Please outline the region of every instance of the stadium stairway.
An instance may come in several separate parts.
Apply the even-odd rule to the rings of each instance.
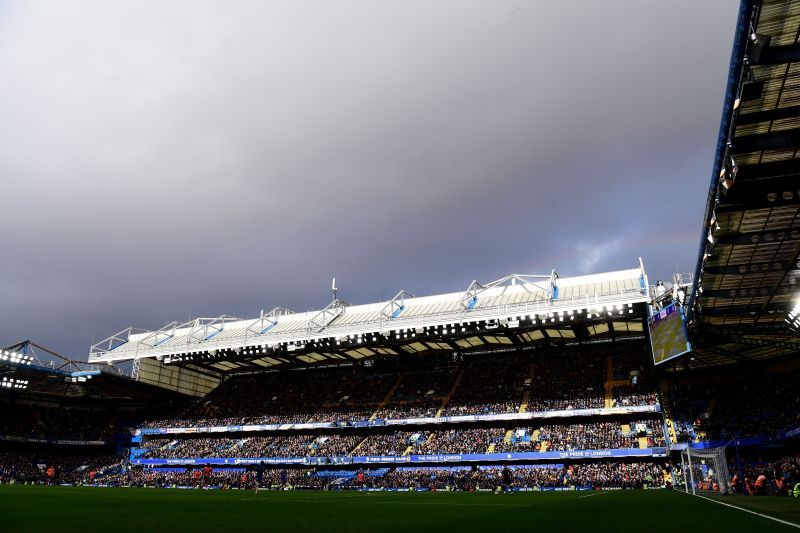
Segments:
[[[405,374],[401,372],[398,377],[398,378],[394,384],[380,403],[369,419],[370,422],[376,419],[379,413],[385,406],[396,391],[400,385]]]
[[[668,434],[669,439],[668,443],[677,443],[677,434],[675,430],[673,422],[671,418],[665,418]]]
[[[33,426],[33,430],[38,434],[39,438],[44,438],[45,436],[43,431],[44,425],[43,421],[41,417],[41,413],[38,409],[34,413],[34,418],[35,418]]]
[[[667,443],[678,443],[677,435],[672,418],[669,403],[669,401],[665,401],[668,397],[667,392],[669,389],[669,384],[664,380],[658,380],[658,401],[661,407],[667,431]]]
[[[348,454],[348,456],[354,456],[358,449],[367,441],[368,437],[364,437]]]
[[[530,388],[524,390],[521,400],[520,407],[518,412],[523,413],[527,412],[528,407],[530,399]],[[534,364],[530,363],[527,376],[526,381],[531,384],[533,383],[534,371]]]
[[[604,405],[607,409],[613,407],[614,401],[613,389],[617,386],[629,385],[630,381],[623,379],[621,380],[615,379],[614,370],[613,357],[609,356],[606,361],[607,365],[607,371],[606,380],[604,384],[604,389],[605,393],[604,398]]]
[[[464,368],[461,368],[448,394],[444,399],[439,409],[435,415],[437,417],[442,416],[444,410],[450,400],[456,391],[463,377],[465,371]]]
[[[113,414],[110,418],[108,423],[101,437],[104,441],[108,437],[112,436],[114,433],[114,429],[116,425],[118,418],[118,414]]]
[[[709,420],[712,416],[713,412],[718,400],[718,398],[715,394],[714,396],[712,396],[710,400],[707,408],[704,415],[704,419]]]

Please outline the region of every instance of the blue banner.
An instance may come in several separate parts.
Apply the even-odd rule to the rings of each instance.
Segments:
[[[781,438],[785,440],[794,438],[798,436],[800,436],[800,427],[794,427],[796,428],[789,429],[782,432],[781,437]]]
[[[683,451],[689,446],[693,449],[702,449],[723,447],[734,446],[738,444],[738,446],[745,447],[760,446],[766,444],[769,440],[769,438],[764,436],[758,436],[738,439],[738,441],[728,440],[717,440],[700,442],[696,442],[688,444],[684,442],[671,445],[670,449],[673,451]]]
[[[256,458],[196,458],[174,459],[148,459],[132,458],[131,463],[137,465],[153,466],[166,465],[210,465],[217,466],[254,465],[262,462],[268,465],[290,464],[315,466],[342,464],[429,464],[438,463],[524,461],[579,459],[654,457],[664,457],[668,454],[666,448],[658,448],[632,449],[582,450],[539,452],[473,454],[449,454],[392,456],[292,457],[282,458],[278,457]]]

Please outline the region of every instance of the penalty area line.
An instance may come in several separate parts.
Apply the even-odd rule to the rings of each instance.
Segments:
[[[740,510],[764,518],[790,526],[796,528],[800,529],[800,524],[799,524],[781,519],[768,515],[761,513],[735,505],[704,496],[695,494],[693,496],[719,504],[725,506]]]

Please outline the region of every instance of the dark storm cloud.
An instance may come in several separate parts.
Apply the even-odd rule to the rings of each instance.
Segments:
[[[472,278],[487,281],[511,272],[575,274],[634,266],[641,255],[653,279],[693,269],[737,10],[735,1],[673,2],[454,2],[0,2],[0,173],[3,185],[0,235],[5,257],[0,263],[0,344],[30,337],[81,358],[91,342],[131,324],[150,328],[191,316],[254,315],[277,304],[301,310],[325,305],[330,276],[336,275],[343,297],[359,303],[390,297],[402,287],[418,294],[462,289]]]

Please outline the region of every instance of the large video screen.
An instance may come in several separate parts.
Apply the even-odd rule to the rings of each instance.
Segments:
[[[654,360],[655,364],[659,364],[690,351],[691,347],[686,331],[682,307],[677,304],[672,304],[657,312],[649,318],[648,323]]]

